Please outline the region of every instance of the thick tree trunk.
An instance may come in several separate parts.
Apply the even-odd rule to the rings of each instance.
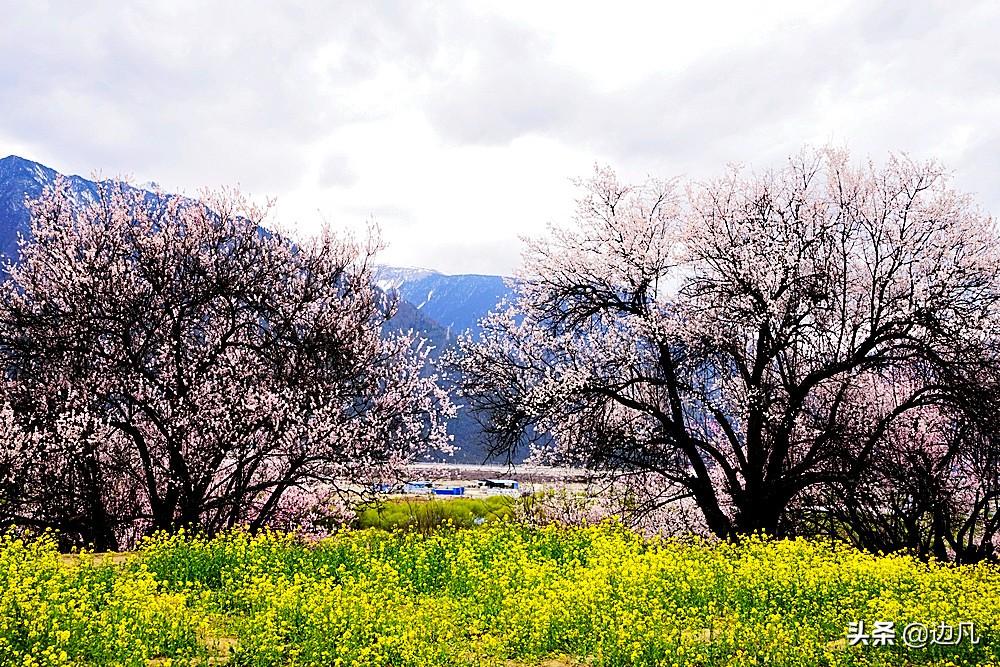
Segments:
[[[695,499],[705,518],[708,529],[715,535],[721,539],[729,539],[733,531],[733,525],[728,516],[722,511],[717,498],[710,485],[707,489],[697,489],[694,493]]]
[[[733,536],[761,533],[776,537],[782,537],[781,521],[787,508],[787,501],[768,485],[752,489],[748,489],[743,493],[737,506],[737,512],[733,522]]]
[[[84,459],[84,475],[86,480],[85,495],[90,527],[90,535],[85,537],[85,542],[92,544],[94,549],[101,552],[118,550],[118,543],[114,531],[114,527],[104,502],[102,491],[103,485],[95,453],[92,453]]]

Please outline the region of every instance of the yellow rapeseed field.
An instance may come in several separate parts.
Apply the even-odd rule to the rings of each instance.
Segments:
[[[160,666],[225,664],[237,666],[575,665],[1000,665],[1000,569],[996,566],[954,567],[895,555],[875,556],[841,545],[804,540],[774,541],[756,537],[735,545],[694,539],[649,541],[612,522],[599,526],[535,528],[496,522],[474,530],[444,530],[432,535],[371,530],[345,532],[311,545],[286,534],[234,532],[210,539],[183,534],[154,538],[123,562],[108,562],[89,555],[59,556],[51,538],[0,537],[0,666],[109,665]],[[902,634],[911,623],[931,629],[933,638],[946,627],[975,629],[954,645],[905,646]],[[845,633],[850,623],[892,622],[898,634],[848,645]]]

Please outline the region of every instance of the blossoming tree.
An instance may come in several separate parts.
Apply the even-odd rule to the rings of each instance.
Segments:
[[[781,169],[754,174],[738,168],[705,185],[652,181],[636,187],[621,183],[610,170],[599,169],[585,187],[572,225],[551,227],[548,237],[529,240],[514,302],[485,319],[480,339],[465,338],[453,362],[461,372],[464,395],[483,418],[498,451],[512,451],[529,438],[538,454],[664,485],[663,501],[687,496],[697,503],[710,530],[722,537],[756,531],[783,534],[793,530],[792,501],[823,485],[858,475],[873,463],[886,431],[911,410],[955,399],[966,365],[976,364],[994,332],[997,301],[998,241],[990,219],[951,187],[939,166],[891,156],[884,165],[852,163],[843,151],[804,151]],[[865,405],[871,385],[915,367],[924,368],[887,401]]]
[[[899,417],[880,435],[881,441],[874,451],[872,464],[852,476],[847,476],[805,495],[803,513],[819,519],[818,529],[828,528],[868,550],[889,552],[903,549],[919,556],[970,563],[995,557],[1000,543],[1000,411],[997,404],[999,360],[995,352],[984,355],[981,370],[965,380],[947,399],[915,407]],[[913,390],[912,384],[901,380],[893,384],[879,384],[865,405],[894,404],[899,393]],[[823,508],[819,513],[809,506]]]
[[[6,455],[7,521],[61,527],[102,548],[114,547],[121,536],[138,524],[157,530],[192,524],[211,531],[243,522],[259,527],[272,517],[289,489],[346,478],[362,481],[388,478],[426,447],[448,447],[444,423],[453,407],[425,365],[428,349],[413,333],[382,334],[382,326],[392,309],[372,283],[372,259],[381,244],[373,234],[361,242],[325,231],[315,240],[299,244],[265,229],[267,209],[251,205],[237,193],[224,191],[196,200],[141,192],[123,183],[108,183],[97,202],[77,202],[64,182],[31,204],[31,233],[0,292],[0,353],[7,370],[8,429],[20,452]],[[53,439],[52,434],[72,431],[76,437]]]

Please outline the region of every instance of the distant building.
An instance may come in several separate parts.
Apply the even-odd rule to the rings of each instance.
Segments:
[[[500,489],[519,490],[519,481],[508,479],[485,479],[480,481],[485,488],[493,488]]]
[[[403,493],[431,493],[433,489],[431,481],[419,480],[421,481],[415,481],[407,482],[403,487]]]

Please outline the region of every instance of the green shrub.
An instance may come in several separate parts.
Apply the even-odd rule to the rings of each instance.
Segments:
[[[396,499],[362,505],[359,509],[356,524],[357,528],[377,528],[385,530],[414,530],[425,534],[446,525],[461,528],[468,528],[512,517],[515,509],[515,500],[506,496],[493,496],[485,498],[460,498],[438,499],[434,498]]]

